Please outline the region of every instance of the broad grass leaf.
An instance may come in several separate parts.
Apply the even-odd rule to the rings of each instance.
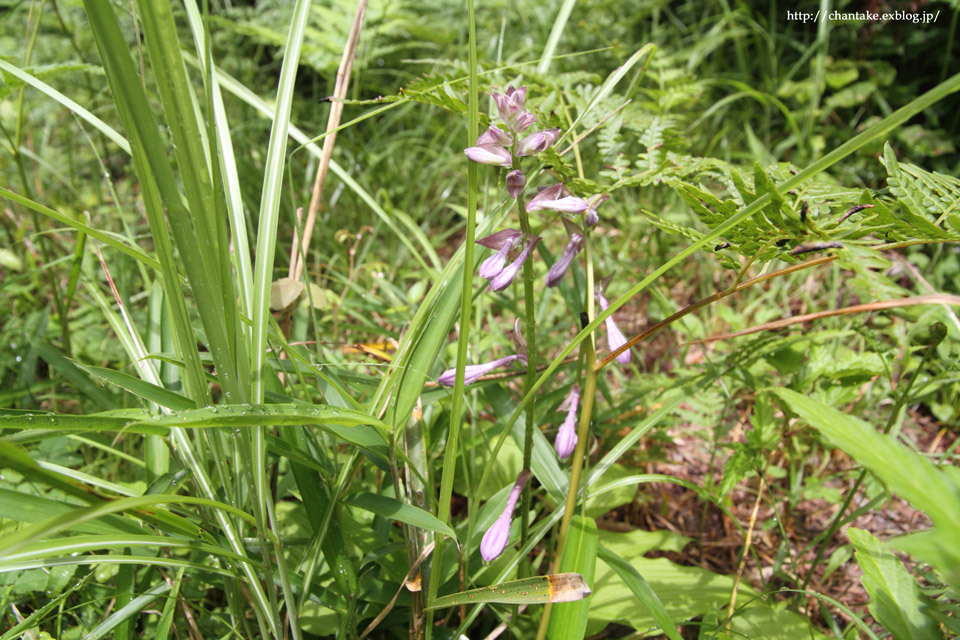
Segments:
[[[594,580],[598,546],[597,524],[593,519],[577,515],[571,520],[559,566],[560,573],[574,572],[581,574],[585,583],[589,586]],[[592,596],[588,596],[583,599],[573,602],[557,604],[553,606],[547,630],[547,639],[552,640],[582,640],[586,629]]]
[[[856,559],[863,571],[861,582],[872,599],[868,607],[871,614],[898,640],[939,640],[943,637],[931,612],[932,602],[923,596],[916,581],[892,552],[884,548],[881,542],[867,531],[850,527],[846,532],[856,550]]]

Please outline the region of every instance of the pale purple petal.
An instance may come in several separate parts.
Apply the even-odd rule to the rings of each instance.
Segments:
[[[510,123],[513,117],[524,109],[526,97],[526,86],[515,89],[512,86],[507,88],[505,94],[494,94],[492,95],[498,110],[501,120],[506,123]]]
[[[517,144],[517,156],[528,156],[543,152],[550,147],[559,135],[561,130],[557,128],[553,128],[536,132],[526,137]]]
[[[504,147],[509,146],[513,141],[512,137],[507,133],[498,127],[494,126],[490,126],[484,133],[479,136],[476,143],[477,146],[491,145],[495,146]]]
[[[468,148],[464,152],[468,158],[475,162],[482,164],[495,165],[509,167],[512,163],[512,158],[509,151],[499,146],[487,144]]]
[[[567,196],[556,200],[540,200],[536,202],[532,201],[527,205],[527,211],[532,212],[538,210],[549,210],[566,213],[579,213],[589,208],[587,202],[580,198],[575,196]]]
[[[485,374],[518,360],[526,361],[526,356],[522,354],[516,354],[500,358],[490,362],[474,365],[465,366],[464,385],[470,384],[476,381]],[[443,386],[454,386],[455,382],[456,368],[452,368],[443,372],[438,378],[437,383]]]
[[[576,417],[579,399],[579,387],[575,385],[572,388],[562,406],[567,405],[567,415],[558,432],[555,442],[555,448],[559,458],[563,459],[572,454],[575,449],[578,439],[576,428]]]
[[[504,268],[507,256],[511,248],[509,244],[506,244],[493,255],[487,258],[481,265],[478,272],[480,276],[488,280],[499,274]]]
[[[508,498],[504,510],[494,523],[485,533],[481,541],[480,549],[483,560],[489,562],[497,558],[503,551],[508,543],[513,512],[522,490],[530,476],[530,471],[523,471],[519,476]]]
[[[513,229],[505,229],[476,240],[476,243],[491,249],[498,250],[507,244],[512,249],[516,244],[516,239],[522,235],[521,231]]]
[[[516,198],[526,185],[526,179],[523,173],[519,170],[515,170],[508,173],[505,180],[506,187],[511,197]]]
[[[556,286],[561,282],[564,276],[573,260],[583,247],[583,238],[578,234],[574,234],[568,243],[561,257],[552,265],[548,271],[546,279],[546,286],[551,287]]]
[[[605,324],[607,332],[607,339],[609,348],[611,353],[627,343],[627,339],[616,325],[612,315],[605,319]],[[630,350],[627,349],[616,357],[617,362],[624,366],[630,363]],[[604,296],[600,295],[599,298],[601,310],[606,311],[608,307],[608,302]]]
[[[508,126],[516,133],[520,133],[524,132],[532,126],[537,121],[537,117],[529,111],[521,111],[513,116],[510,120]]]

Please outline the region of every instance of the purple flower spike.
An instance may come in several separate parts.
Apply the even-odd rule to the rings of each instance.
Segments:
[[[563,184],[558,184],[542,190],[527,203],[526,208],[527,212],[531,212],[544,209],[567,213],[579,213],[589,208],[589,204],[581,198],[564,194]]]
[[[490,126],[487,131],[480,135],[476,142],[477,146],[489,145],[503,147],[509,146],[513,141],[511,136],[498,127],[494,126]]]
[[[578,441],[578,437],[576,431],[576,417],[579,400],[579,387],[575,384],[571,389],[561,406],[561,411],[565,406],[567,409],[567,415],[558,432],[555,442],[555,448],[559,458],[564,459],[572,454]]]
[[[517,144],[517,156],[525,156],[534,155],[542,152],[549,148],[559,135],[562,130],[555,128],[536,132],[526,137]]]
[[[511,153],[502,147],[492,144],[485,144],[483,145],[467,148],[464,152],[468,158],[475,162],[482,164],[495,165],[509,167],[512,163]]]
[[[518,360],[526,362],[527,358],[522,354],[514,354],[486,363],[466,366],[465,371],[464,384],[467,385],[477,381],[482,376],[492,371]],[[437,381],[439,385],[452,387],[455,383],[456,368],[452,368],[443,372],[439,377]]]
[[[584,244],[583,237],[578,234],[573,234],[562,255],[550,268],[547,274],[546,281],[546,285],[549,287],[557,286],[562,280],[573,260],[582,249]]]
[[[516,198],[526,185],[526,179],[523,173],[519,170],[515,170],[508,173],[506,177],[505,182],[508,192],[512,198]]]
[[[508,497],[504,510],[494,523],[485,533],[481,541],[480,550],[483,560],[489,562],[497,558],[504,550],[509,540],[513,512],[522,490],[530,476],[530,471],[522,471]]]
[[[614,322],[613,316],[608,316],[605,321],[608,345],[611,353],[627,343],[627,339]],[[627,349],[616,357],[617,362],[624,366],[630,363],[630,350]],[[608,302],[604,296],[599,295],[600,306],[602,311],[606,311],[608,307]]]
[[[539,237],[533,237],[527,240],[523,250],[511,264],[505,267],[502,271],[489,281],[491,290],[500,291],[508,287],[518,275],[521,268],[529,257],[532,250],[540,239]]]

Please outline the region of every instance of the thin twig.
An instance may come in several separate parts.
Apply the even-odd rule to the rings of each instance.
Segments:
[[[736,332],[714,336],[686,343],[683,346],[701,344],[723,340],[763,331],[775,329],[828,317],[861,313],[885,309],[922,305],[941,305],[946,304],[960,307],[960,296],[947,294],[931,294],[920,296],[910,297],[897,300],[879,301],[851,306],[839,309],[805,314],[765,323]]]
[[[288,275],[295,280],[300,280],[304,267],[304,260],[308,250],[324,186],[336,139],[336,131],[339,125],[344,106],[343,99],[346,95],[364,16],[368,0],[358,0],[353,22],[337,73],[333,99],[331,105],[326,130],[328,134],[324,139],[321,157],[314,184],[306,222],[304,226],[302,242],[298,242],[297,230],[295,230]]]
[[[744,548],[741,557],[734,583],[728,610],[728,622],[732,617],[734,612],[738,592],[752,540],[752,535],[756,522],[759,508],[765,484],[765,478],[761,475],[756,498],[746,533]]]

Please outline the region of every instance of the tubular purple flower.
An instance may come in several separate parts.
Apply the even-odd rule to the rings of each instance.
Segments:
[[[508,125],[515,133],[521,133],[525,131],[537,121],[537,117],[529,111],[522,111],[518,113],[509,121]]]
[[[540,239],[539,237],[531,237],[527,241],[522,251],[514,261],[493,278],[489,280],[491,289],[495,291],[501,291],[510,285],[517,276],[524,263],[529,257],[532,250]]]
[[[475,162],[482,164],[495,165],[507,167],[511,166],[512,162],[512,158],[510,152],[503,147],[491,144],[486,144],[468,148],[464,152],[468,158]]]
[[[511,197],[516,198],[526,185],[526,179],[523,173],[519,170],[515,170],[508,173],[505,180],[506,187]]]
[[[569,195],[563,196],[564,192],[563,185],[559,183],[542,190],[527,203],[526,208],[527,212],[531,212],[539,210],[550,210],[567,213],[578,213],[587,209],[589,206],[587,202],[581,198]]]
[[[576,431],[576,417],[579,400],[579,387],[575,384],[571,389],[561,406],[561,411],[565,406],[567,409],[567,415],[558,432],[555,442],[555,448],[559,458],[563,459],[572,454],[578,441],[578,437]]]
[[[465,366],[465,370],[464,385],[470,384],[476,381],[485,374],[518,360],[526,362],[527,358],[522,354],[514,354],[486,363]],[[453,387],[455,383],[456,368],[452,368],[443,372],[438,378],[437,383],[443,386]]]
[[[509,495],[504,510],[494,523],[485,533],[481,541],[480,550],[483,560],[489,562],[501,555],[509,540],[510,530],[514,509],[523,488],[530,476],[530,471],[522,471]]]
[[[614,322],[613,316],[610,316],[605,319],[605,324],[607,332],[607,339],[609,348],[611,353],[627,343],[627,339]],[[616,357],[617,362],[624,366],[630,363],[630,350],[627,349]],[[599,300],[601,311],[606,311],[608,307],[608,302],[603,295],[599,295]]]
[[[516,247],[519,238],[523,235],[521,231],[510,229],[506,229],[476,240],[477,244],[497,250],[496,254],[486,259],[481,265],[479,273],[482,277],[489,280],[499,274],[503,269],[509,253]]]
[[[489,145],[503,147],[509,146],[513,142],[513,138],[506,132],[496,126],[490,126],[487,131],[480,135],[477,140],[476,145],[479,146]]]
[[[528,156],[543,152],[551,146],[562,131],[557,128],[553,128],[535,132],[526,137],[517,144],[517,156]]]
[[[510,244],[505,244],[496,253],[485,260],[481,265],[478,272],[480,276],[488,280],[496,276],[503,271],[507,257],[512,247]]]
[[[549,287],[557,286],[562,280],[573,260],[582,249],[584,244],[583,237],[578,234],[573,234],[562,255],[549,269],[546,278],[546,285]]]

